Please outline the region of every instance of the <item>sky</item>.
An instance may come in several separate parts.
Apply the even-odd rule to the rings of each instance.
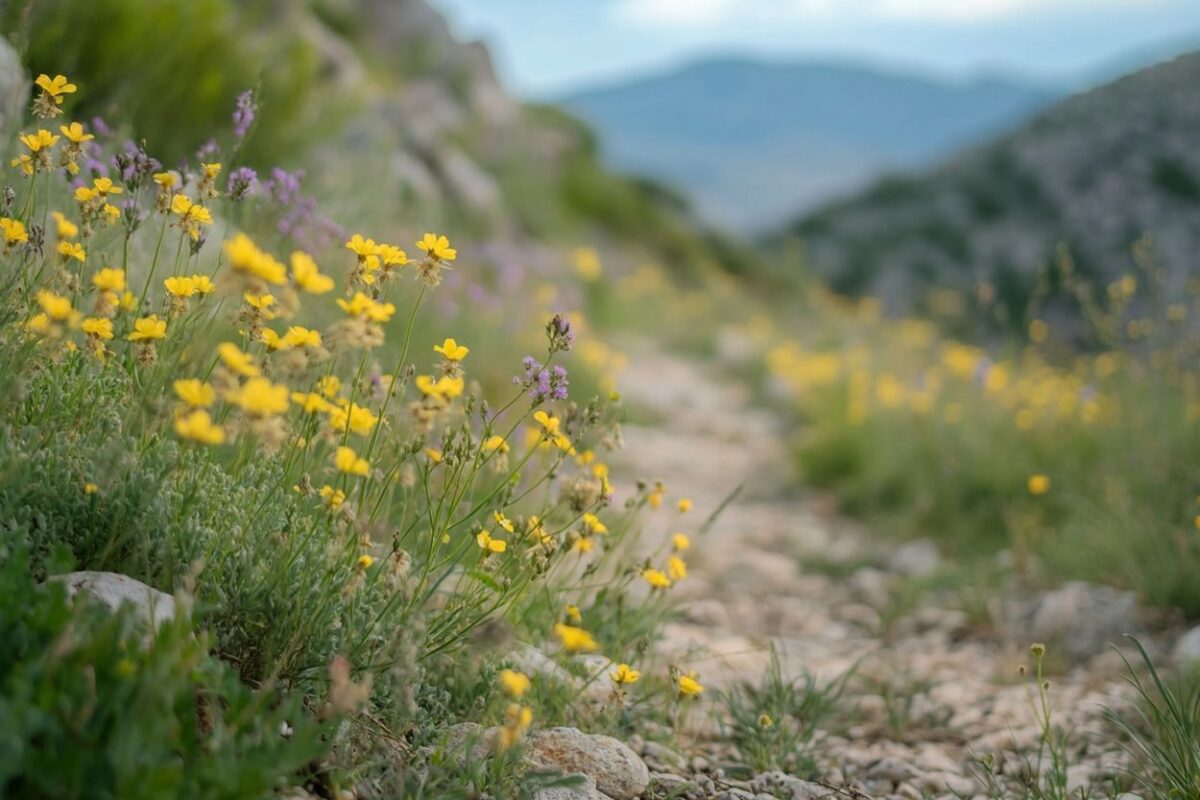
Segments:
[[[527,97],[554,98],[582,88],[660,70],[708,54],[756,55],[772,59],[829,59],[861,61],[933,74],[967,77],[982,72],[1002,72],[1055,83],[1086,83],[1092,74],[1141,51],[1156,51],[1165,45],[1182,51],[1184,42],[1200,46],[1200,0],[432,0],[445,11],[459,34],[488,41],[505,82]]]

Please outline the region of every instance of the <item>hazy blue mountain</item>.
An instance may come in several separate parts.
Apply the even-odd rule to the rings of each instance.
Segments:
[[[1133,256],[1135,242],[1143,258],[1152,258],[1154,276],[1166,298],[1181,298],[1188,280],[1195,277],[1200,235],[1200,51],[1165,62],[1061,101],[1012,134],[961,154],[920,175],[888,178],[851,198],[829,204],[789,225],[780,238],[802,240],[811,266],[840,293],[878,295],[896,313],[909,313],[930,300],[932,289],[956,288],[965,296],[993,297],[996,313],[1020,323],[1038,287],[1048,265],[1056,263],[1069,250],[1074,276],[1100,288],[1127,272],[1141,271]],[[1071,293],[1055,287],[1054,306],[1068,321],[1078,314]]]
[[[1060,97],[1058,89],[997,77],[983,77],[961,82],[856,65],[827,63],[776,63],[728,58],[701,61],[662,75],[580,92],[562,103],[597,130],[605,157],[613,167],[659,179],[681,190],[707,219],[727,227],[751,230],[768,228],[799,212],[866,185],[887,171],[919,168],[1018,126]]]

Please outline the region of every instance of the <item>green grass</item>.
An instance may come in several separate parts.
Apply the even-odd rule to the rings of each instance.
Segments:
[[[1182,608],[1190,617],[1200,615],[1200,593],[1190,577],[1200,564],[1196,524],[1200,438],[1194,421],[1198,405],[1192,356],[1198,336],[1183,299],[1164,299],[1159,310],[1133,317],[1119,285],[1111,288],[1116,300],[1095,312],[1098,331],[1117,335],[1103,350],[1079,354],[1051,328],[1049,342],[986,350],[942,337],[927,321],[890,322],[820,310],[812,338],[780,342],[768,355],[769,378],[784,383],[796,399],[795,459],[803,480],[835,492],[845,510],[868,521],[874,529],[897,537],[931,537],[951,556],[970,562],[1010,550],[1018,576],[1029,585],[1044,586],[1073,577],[1137,590],[1151,604]],[[1048,479],[1048,492],[1034,493],[1030,488],[1034,475]]]
[[[30,798],[230,798],[262,797],[296,779],[325,749],[322,739],[333,733],[329,724],[310,719],[295,697],[286,699],[269,687],[251,691],[239,679],[236,671],[209,654],[206,639],[181,609],[178,618],[152,633],[130,613],[111,614],[87,605],[70,606],[61,583],[35,584],[21,537],[9,535],[0,551],[0,622],[5,632],[0,651],[0,784],[6,795]]]
[[[529,726],[565,723],[627,735],[647,720],[668,720],[676,704],[673,677],[650,647],[673,610],[669,592],[650,593],[642,571],[665,562],[670,546],[643,541],[648,489],[615,509],[605,459],[622,413],[610,399],[618,357],[586,324],[588,293],[569,277],[522,276],[520,287],[491,284],[469,255],[417,255],[391,275],[349,252],[340,236],[310,253],[331,285],[317,293],[301,281],[290,253],[299,244],[276,226],[282,211],[263,195],[238,204],[184,169],[168,196],[143,171],[123,182],[75,197],[58,161],[71,155],[57,142],[28,178],[12,174],[19,192],[4,222],[10,238],[0,257],[0,531],[5,549],[27,553],[0,577],[0,618],[19,618],[21,607],[55,575],[78,569],[115,571],[187,598],[195,613],[152,656],[191,665],[146,702],[147,723],[122,713],[117,701],[143,708],[106,681],[94,688],[115,702],[78,755],[112,771],[116,796],[142,796],[125,784],[136,755],[106,753],[102,738],[126,749],[147,738],[145,761],[175,784],[147,783],[148,796],[265,797],[286,780],[326,795],[354,786],[370,796],[531,795],[547,782],[516,757]],[[61,687],[63,704],[87,708],[86,692],[55,667],[56,646],[73,623],[57,618],[42,640],[14,653],[4,697],[30,698],[13,710],[32,727],[5,730],[20,747],[0,767],[0,793],[71,797],[85,791],[75,772],[43,775],[36,715]],[[424,747],[464,719],[502,727],[509,748],[472,765],[430,757]],[[563,687],[535,674],[529,694],[506,696],[496,674],[519,645],[537,647],[571,678]],[[568,621],[595,637],[586,648],[644,671],[644,680],[615,693],[608,672],[590,668],[555,631]],[[569,365],[570,399],[535,398],[530,386],[512,384],[527,353],[539,368]],[[229,719],[199,715],[195,731],[177,720],[209,686]],[[172,298],[166,277],[212,276],[213,291]],[[574,297],[575,350],[551,303]],[[295,324],[321,335],[276,349],[265,329],[282,336]],[[187,232],[181,197],[208,207],[194,238]],[[129,651],[132,634],[103,624],[106,646]],[[610,690],[599,707],[583,698],[587,680]],[[140,214],[108,215],[108,198],[131,203]],[[449,336],[471,349],[454,356],[434,351]],[[388,227],[389,241],[414,241],[419,234]],[[480,289],[499,302],[481,310],[471,303]],[[245,752],[244,770],[226,765],[227,752]],[[105,157],[120,143],[102,135],[96,141]],[[284,715],[297,736],[277,734]],[[223,175],[239,164],[233,149]],[[74,225],[55,225],[52,210]],[[99,625],[88,611],[81,627]]]

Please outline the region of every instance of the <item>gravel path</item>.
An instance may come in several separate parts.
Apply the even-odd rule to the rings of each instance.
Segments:
[[[1032,641],[1046,639],[1056,670],[1050,689],[1055,721],[1071,732],[1071,787],[1089,787],[1099,796],[1126,763],[1124,752],[1102,718],[1104,707],[1120,707],[1128,701],[1120,657],[1105,643],[1131,628],[1149,637],[1151,648],[1163,639],[1163,625],[1150,623],[1130,596],[1100,587],[1078,586],[1034,596],[990,599],[991,623],[968,618],[956,593],[928,591],[905,603],[906,586],[945,567],[929,542],[887,546],[795,490],[785,446],[790,432],[769,412],[751,407],[747,389],[686,360],[641,348],[623,382],[627,402],[653,416],[654,424],[626,426],[623,471],[666,483],[669,498],[690,497],[696,508],[677,524],[692,532],[739,486],[743,488],[707,532],[695,538],[688,578],[675,589],[686,599],[684,620],[669,626],[662,649],[672,661],[698,670],[705,685],[714,688],[763,674],[772,645],[782,652],[790,675],[807,671],[826,681],[857,665],[838,718],[820,750],[820,780],[873,798],[983,796],[974,776],[979,758],[991,754],[1001,770],[1017,776],[1025,763],[1017,754],[1036,747],[1039,735],[1030,704],[1029,683],[1017,674]],[[709,777],[698,796],[753,797],[763,784],[711,780],[723,753],[719,737],[697,729],[695,752],[713,755],[698,762]],[[646,761],[664,772],[687,772],[656,761],[652,747]],[[807,567],[832,563],[846,565],[843,570]]]

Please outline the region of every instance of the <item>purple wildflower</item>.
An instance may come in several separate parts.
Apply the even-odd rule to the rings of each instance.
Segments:
[[[570,350],[574,339],[574,335],[569,321],[561,314],[556,314],[546,326],[546,330],[551,353]]]
[[[235,110],[232,116],[235,140],[240,143],[248,132],[256,117],[257,109],[254,99],[252,90],[246,90],[237,97]]]
[[[272,169],[271,177],[261,182],[261,188],[278,207],[279,215],[276,226],[280,233],[291,238],[305,250],[316,252],[326,249],[335,241],[346,237],[342,228],[318,211],[315,199],[303,196],[300,192],[304,171],[290,172],[277,167]]]
[[[304,171],[300,170],[290,173],[280,167],[274,167],[271,173],[271,178],[263,182],[263,187],[280,206],[291,206],[299,196],[301,182],[304,176]]]
[[[131,188],[136,190],[139,185],[146,180],[155,172],[160,171],[162,167],[161,163],[146,153],[144,146],[138,144],[131,140],[127,140],[111,159],[114,168],[124,183]]]
[[[212,161],[219,155],[220,149],[215,139],[210,139],[206,142],[197,150],[196,155],[197,160],[203,163]]]
[[[251,168],[243,166],[236,169],[230,173],[227,186],[227,192],[232,202],[239,202],[255,189],[257,182],[257,173]]]
[[[535,405],[551,400],[567,400],[569,383],[566,369],[559,364],[547,369],[531,356],[527,356],[522,360],[523,374],[513,377],[513,383],[527,389]]]

